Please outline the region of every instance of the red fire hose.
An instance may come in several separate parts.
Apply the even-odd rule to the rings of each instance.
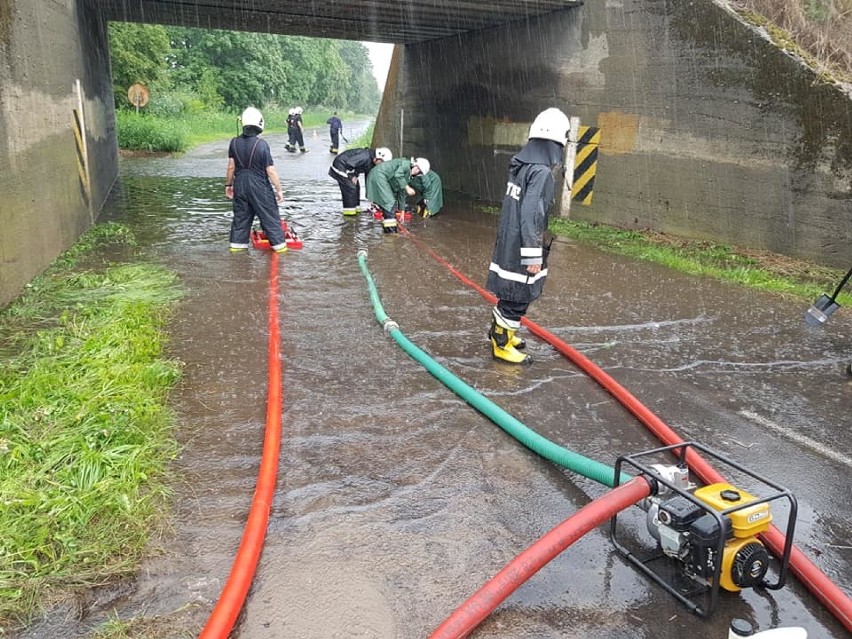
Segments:
[[[478,626],[499,604],[549,562],[588,532],[607,521],[622,511],[650,495],[650,487],[646,479],[640,476],[615,488],[582,508],[546,534],[516,557],[458,608],[430,635],[429,639],[459,639],[466,636]]]
[[[613,396],[666,445],[680,444],[684,441],[674,431],[610,376],[590,360],[556,336],[524,317],[522,321],[532,334],[547,342],[582,370]],[[852,633],[852,600],[836,585],[807,557],[797,547],[793,546],[790,559],[790,570],[808,589],[848,630]],[[405,234],[464,283],[473,288],[491,303],[496,303],[496,297],[472,281],[403,227]],[[706,460],[692,450],[688,450],[686,460],[689,467],[703,481],[708,484],[726,481]],[[778,557],[784,552],[785,536],[773,525],[761,538]]]
[[[279,322],[278,313],[278,254],[272,253],[270,267],[268,294],[268,392],[264,444],[256,488],[241,542],[233,563],[228,579],[199,639],[226,639],[230,634],[251,585],[265,538],[269,515],[275,491],[280,447],[282,402]]]

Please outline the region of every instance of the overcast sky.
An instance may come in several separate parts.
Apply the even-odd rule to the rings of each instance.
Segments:
[[[380,90],[384,90],[386,80],[394,45],[392,44],[365,42],[361,42],[368,50],[373,67],[373,71],[378,83]]]

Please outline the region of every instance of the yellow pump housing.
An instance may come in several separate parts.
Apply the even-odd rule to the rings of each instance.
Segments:
[[[772,517],[768,503],[760,503],[725,515],[731,522],[734,539],[727,541],[724,549],[720,574],[720,586],[729,592],[738,592],[744,584],[753,585],[761,579],[768,565],[768,557],[761,543],[756,539],[757,535],[769,529]],[[717,483],[694,490],[694,494],[698,499],[719,512],[756,501],[756,497],[727,483]]]
[[[732,523],[734,537],[742,539],[754,536],[768,530],[772,517],[768,503],[762,503],[754,506],[741,509],[728,515]],[[721,511],[755,501],[756,497],[727,483],[716,483],[695,490],[693,495],[716,510]]]

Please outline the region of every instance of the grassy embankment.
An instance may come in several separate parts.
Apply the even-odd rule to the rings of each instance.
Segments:
[[[0,488],[0,631],[26,621],[31,614],[72,590],[104,584],[135,569],[147,540],[163,516],[168,497],[167,464],[178,452],[165,399],[181,373],[178,363],[164,357],[165,325],[172,304],[179,294],[173,274],[160,267],[142,263],[99,263],[97,250],[106,243],[132,245],[132,237],[123,226],[109,224],[95,227],[30,285],[23,295],[0,313]]]
[[[804,302],[812,302],[823,293],[832,294],[844,275],[844,271],[769,252],[746,249],[699,240],[691,240],[645,230],[623,230],[608,226],[559,218],[551,219],[549,230],[556,235],[569,238],[604,251],[656,263],[686,273],[734,283],[750,288],[775,293]],[[852,293],[842,292],[836,301],[843,306],[852,306]],[[499,214],[499,207],[479,205],[477,209],[490,214]]]
[[[169,117],[156,116],[141,112],[123,110],[117,112],[118,147],[123,150],[153,152],[181,153],[201,144],[231,137],[239,134],[237,114],[212,112],[205,112],[192,115],[186,114]],[[265,133],[286,133],[286,125],[287,113],[276,109],[264,109]],[[323,126],[331,115],[331,110],[313,112],[307,111],[303,114],[304,127]],[[367,117],[348,113],[343,113],[338,115],[342,120]]]
[[[551,222],[551,232],[577,240],[603,250],[657,263],[679,271],[738,284],[753,289],[777,293],[799,300],[812,302],[822,293],[832,294],[846,272],[767,252],[748,250],[704,241],[684,239],[646,231],[631,231],[580,222],[559,219]],[[843,305],[852,305],[852,294],[842,292],[837,301]]]
[[[731,0],[733,6],[747,21],[765,28],[769,36],[777,46],[797,55],[819,74],[820,80],[852,83],[852,0]]]
[[[350,149],[355,148],[371,147],[374,131],[375,123],[374,119],[369,126],[361,135],[354,139],[350,139],[345,147]]]

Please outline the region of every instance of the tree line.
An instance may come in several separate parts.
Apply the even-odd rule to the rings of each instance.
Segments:
[[[127,100],[127,89],[136,82],[146,85],[151,97],[147,109],[159,115],[175,115],[186,111],[217,110],[238,111],[247,106],[323,106],[328,108],[367,114],[377,112],[380,94],[366,47],[358,42],[256,33],[113,22],[109,24],[110,54],[115,102],[118,109],[134,108]]]

